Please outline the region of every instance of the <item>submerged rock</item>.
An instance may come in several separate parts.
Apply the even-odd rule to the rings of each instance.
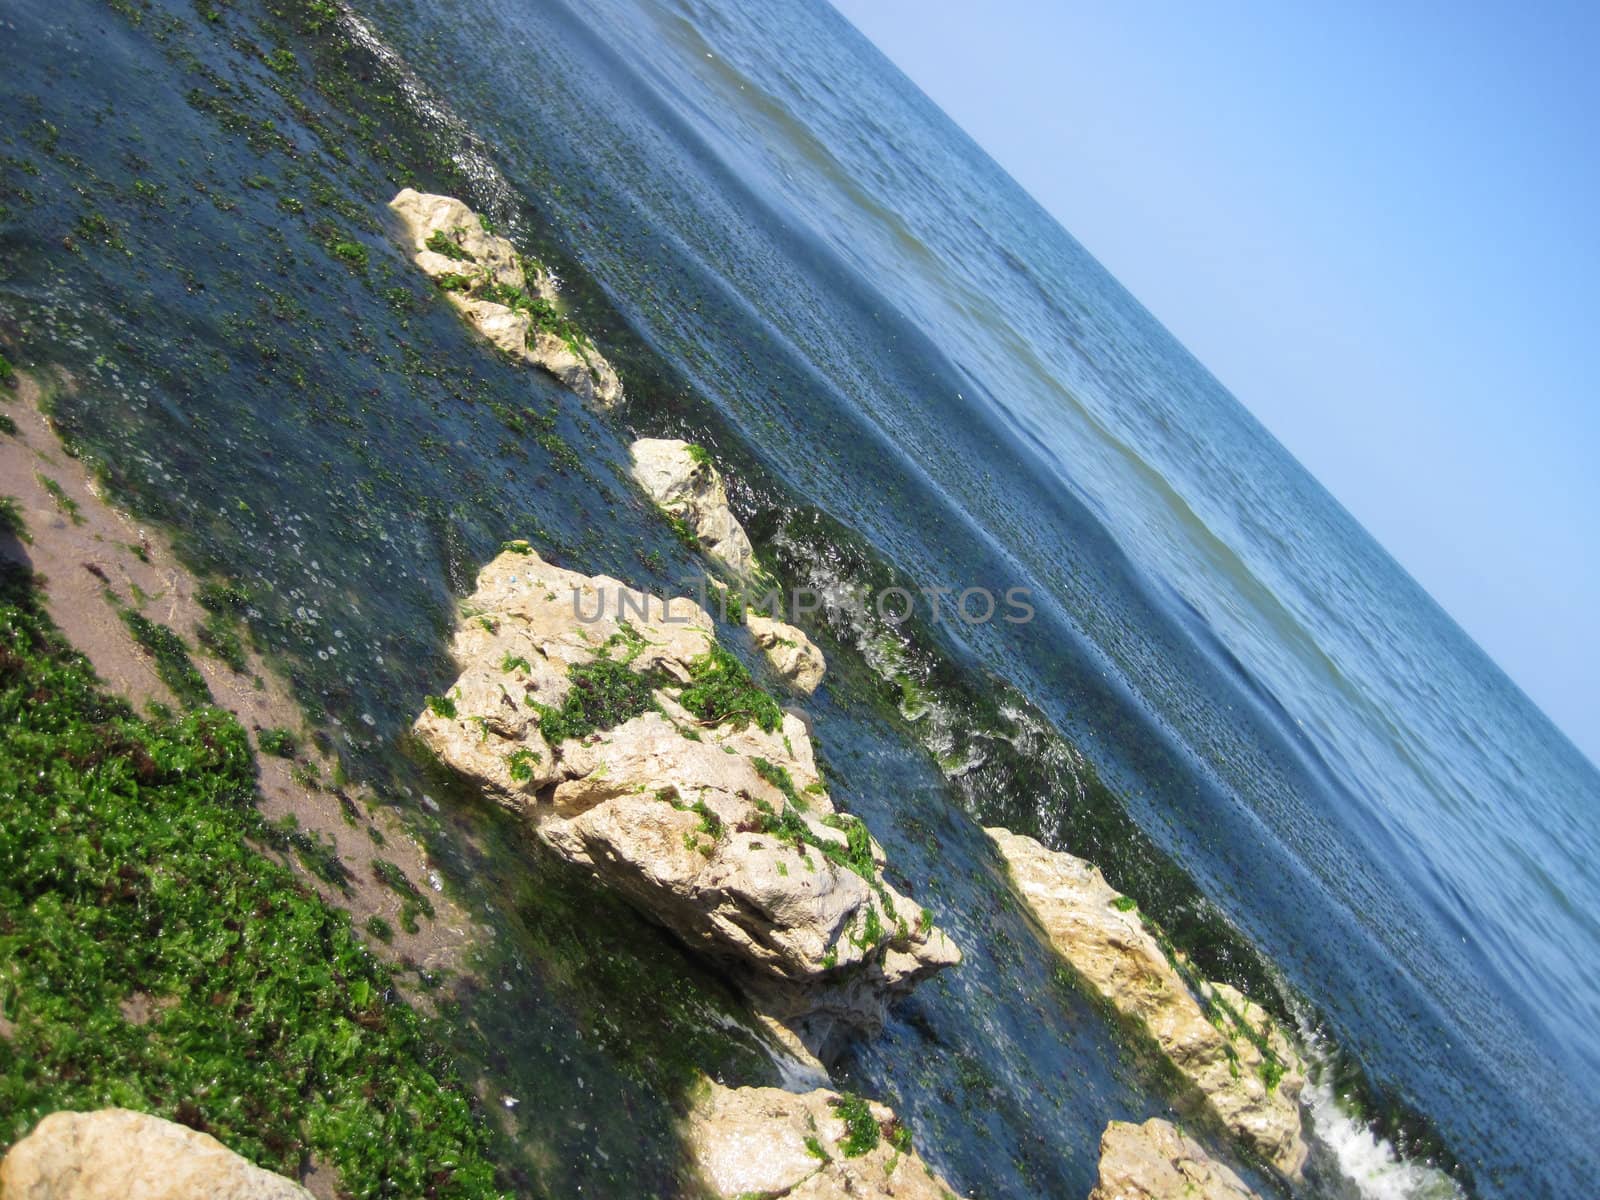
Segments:
[[[1203,1111],[1287,1177],[1298,1177],[1307,1156],[1298,1101],[1305,1082],[1304,1064],[1292,1045],[1266,1013],[1226,984],[1205,984],[1198,999],[1189,989],[1131,903],[1109,886],[1095,866],[1065,853],[1050,851],[1034,839],[997,828],[986,830],[1008,864],[1019,894],[1030,906],[1055,947],[1091,991],[1146,1034],[1192,1090]]]
[[[803,1093],[752,1087],[732,1089],[710,1082],[689,1113],[686,1140],[690,1156],[709,1195],[725,1200],[747,1197],[835,1200],[868,1197],[894,1197],[898,1200],[954,1200],[955,1192],[922,1161],[891,1109],[878,1103],[845,1097],[824,1089]]]
[[[746,624],[757,647],[761,649],[776,671],[799,691],[808,695],[814,692],[824,678],[826,663],[821,650],[797,627],[751,612],[746,619]]]
[[[158,1117],[122,1109],[106,1109],[93,1112],[56,1112],[44,1118],[29,1135],[14,1145],[0,1164],[0,1196],[8,1200],[311,1200],[311,1194],[296,1183],[254,1165],[212,1137]]]
[[[884,882],[882,850],[858,820],[836,811],[818,774],[806,722],[754,687],[740,663],[717,644],[710,615],[690,599],[650,597],[610,578],[563,571],[520,544],[484,566],[452,646],[462,674],[445,697],[432,698],[414,728],[444,761],[529,820],[543,843],[612,888],[695,950],[722,964],[762,1010],[790,1025],[813,1051],[825,1054],[850,1030],[877,1031],[889,1001],[933,972],[960,961],[960,953],[922,909]]]
[[[417,265],[440,284],[451,302],[493,345],[510,355],[542,367],[586,400],[602,407],[612,407],[623,399],[622,385],[613,367],[585,336],[559,312],[557,282],[550,272],[522,257],[508,239],[488,232],[477,214],[454,197],[421,193],[406,187],[389,204],[405,224]]]
[[[1255,1200],[1259,1199],[1229,1167],[1211,1159],[1198,1144],[1182,1135],[1172,1124],[1153,1118],[1142,1125],[1112,1121],[1102,1136],[1098,1183],[1088,1200]]]
[[[754,553],[745,530],[731,511],[722,478],[704,450],[677,439],[639,439],[630,446],[633,477],[661,508],[682,520],[711,557],[723,564],[737,577],[749,580],[756,572]]]

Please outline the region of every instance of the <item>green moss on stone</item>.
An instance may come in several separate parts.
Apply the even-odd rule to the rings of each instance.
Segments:
[[[652,708],[656,681],[650,676],[633,670],[626,664],[600,655],[590,662],[569,666],[570,688],[560,707],[530,702],[538,713],[541,733],[552,746],[569,739],[585,737],[599,730],[610,729]]]
[[[766,732],[774,732],[782,722],[782,711],[776,700],[754,684],[748,671],[736,657],[714,642],[705,654],[690,662],[691,683],[679,694],[679,702],[688,710],[705,721],[715,724],[731,722],[735,728],[742,728],[753,722]]]
[[[880,1144],[881,1136],[880,1127],[866,1100],[854,1094],[846,1093],[832,1103],[838,1116],[846,1125],[847,1133],[840,1143],[841,1152],[847,1157],[859,1157],[871,1152]]]
[[[460,245],[458,241],[448,233],[442,230],[435,230],[425,241],[424,245],[429,250],[452,260],[464,262],[476,262],[475,257]]]

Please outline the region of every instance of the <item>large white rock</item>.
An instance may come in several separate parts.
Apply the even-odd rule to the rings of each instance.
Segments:
[[[210,1136],[148,1114],[119,1109],[107,1109],[86,1113],[62,1111],[46,1116],[29,1135],[14,1145],[0,1164],[0,1196],[7,1200],[312,1200],[311,1194],[296,1183],[254,1165]]]
[[[837,1107],[843,1097],[824,1088],[806,1093],[751,1087],[732,1089],[708,1081],[689,1113],[685,1140],[705,1191],[718,1200],[739,1200],[746,1197],[783,1197],[798,1200],[860,1200],[867,1197],[893,1197],[897,1200],[955,1200],[955,1191],[927,1166],[915,1150],[895,1146],[896,1117],[887,1106],[867,1101],[867,1108],[881,1131],[876,1146],[852,1157],[844,1153],[849,1131]]]
[[[1088,1200],[1260,1200],[1229,1167],[1210,1158],[1203,1148],[1162,1119],[1150,1119],[1142,1125],[1112,1121],[1102,1135],[1098,1182]]]
[[[1194,996],[1137,914],[1105,881],[1098,868],[1068,854],[1051,851],[1032,838],[997,828],[986,830],[1007,863],[1019,894],[1030,906],[1055,947],[1089,989],[1150,1037],[1191,1088],[1203,1111],[1287,1177],[1298,1177],[1306,1159],[1299,1100],[1305,1081],[1304,1062],[1289,1041],[1263,1011],[1227,985],[1207,984],[1202,998]],[[1261,1039],[1281,1066],[1282,1075],[1269,1085],[1272,1067],[1256,1040]],[[1202,1007],[1200,999],[1214,999],[1215,1025]]]
[[[746,532],[731,511],[721,475],[707,457],[685,441],[674,439],[639,439],[631,445],[633,478],[661,508],[683,520],[708,553],[739,578],[753,578],[756,568],[754,553]]]
[[[567,338],[537,327],[528,313],[484,297],[483,291],[495,285],[519,289],[554,307],[559,300],[555,277],[523,259],[508,239],[486,232],[478,215],[460,200],[447,196],[419,193],[407,187],[389,203],[406,227],[416,264],[432,278],[456,277],[455,284],[445,293],[457,310],[498,349],[544,369],[588,402],[607,409],[623,400],[623,387],[615,370],[600,352],[580,334]],[[428,243],[440,234],[458,248],[445,254],[430,248]]]
[[[846,1031],[880,1029],[888,1001],[961,956],[920,907],[884,882],[882,850],[853,818],[837,813],[817,772],[807,724],[790,712],[771,731],[735,719],[705,722],[680,704],[682,687],[716,644],[710,615],[690,599],[652,597],[607,577],[591,577],[552,566],[530,551],[506,550],[481,571],[452,648],[461,673],[446,697],[423,710],[415,729],[442,759],[531,822],[539,837],[562,857],[582,866],[692,948],[723,965],[763,1011],[791,1025],[813,1051],[827,1054]],[[549,742],[538,707],[559,708],[574,685],[570,668],[608,658],[655,680],[651,709],[587,737]]]

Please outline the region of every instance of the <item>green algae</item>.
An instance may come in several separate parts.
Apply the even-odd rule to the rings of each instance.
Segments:
[[[352,894],[353,876],[338,855],[337,847],[330,838],[301,828],[297,818],[291,813],[277,821],[261,824],[257,839],[263,845],[286,857],[293,856],[313,875],[345,895]]]
[[[335,257],[354,269],[366,269],[371,253],[363,243],[347,238],[335,238],[328,243],[328,250]]]
[[[450,259],[463,262],[476,262],[475,257],[462,246],[456,238],[452,237],[443,230],[435,230],[424,242],[426,249]]]
[[[371,862],[372,875],[381,883],[402,898],[402,907],[399,916],[402,928],[408,933],[415,934],[421,929],[417,919],[420,915],[432,920],[436,914],[431,901],[409,878],[399,866],[384,858],[374,858]]]
[[[512,751],[506,758],[508,772],[513,780],[520,782],[529,782],[533,778],[532,765],[542,757],[535,751],[523,747]]]
[[[0,495],[0,533],[13,537],[24,544],[31,544],[32,540],[21,507],[14,497]]]
[[[570,688],[559,707],[530,702],[538,714],[541,734],[552,746],[569,739],[586,737],[597,731],[613,728],[654,708],[653,694],[660,681],[650,675],[632,670],[627,664],[601,654],[589,662],[572,664],[568,670]]]
[[[293,731],[280,727],[273,727],[260,730],[257,735],[257,744],[261,753],[287,759],[293,759],[299,751],[299,739]]]
[[[136,641],[151,657],[158,675],[184,707],[195,708],[211,704],[213,699],[208,686],[190,657],[186,643],[169,627],[149,619],[132,609],[120,609],[120,615]]]
[[[60,511],[75,525],[85,524],[78,502],[69,496],[58,481],[39,473],[36,478],[50,496]]]
[[[195,641],[204,652],[224,663],[236,674],[243,674],[249,667],[244,645],[232,618],[224,612],[210,612],[194,630]]]
[[[8,566],[0,572],[0,719],[9,730],[0,750],[0,1007],[10,1027],[0,1053],[0,1147],[19,1137],[49,1111],[122,1105],[168,1117],[208,1132],[258,1164],[293,1176],[312,1154],[334,1166],[345,1194],[362,1197],[484,1197],[498,1195],[481,1119],[412,1011],[394,998],[391,974],[361,947],[344,914],[325,905],[286,869],[251,846],[275,838],[255,808],[255,767],[244,731],[230,715],[206,706],[172,717],[142,718],[102,688],[85,661],[69,649],[43,612],[30,574]],[[158,1015],[141,1023],[124,1016],[123,1004],[140,996],[157,1000]]]
[[[735,728],[743,728],[752,722],[766,732],[774,732],[782,722],[782,712],[777,700],[754,684],[747,668],[730,652],[714,642],[704,654],[689,663],[691,681],[677,697],[684,708],[710,724],[732,723]]]
[[[836,1113],[846,1126],[846,1135],[839,1143],[841,1153],[846,1157],[860,1157],[878,1148],[882,1136],[880,1127],[866,1100],[852,1093],[845,1093],[832,1103]]]
[[[691,552],[699,552],[700,542],[698,535],[684,518],[679,514],[658,505],[658,512],[682,547]]]

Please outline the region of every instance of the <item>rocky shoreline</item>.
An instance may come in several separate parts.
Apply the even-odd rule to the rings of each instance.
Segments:
[[[525,818],[541,841],[728,971],[760,1011],[797,1036],[806,1051],[826,1059],[850,1036],[876,1033],[889,1003],[932,973],[960,963],[960,951],[909,901],[882,881],[883,851],[859,822],[834,811],[816,767],[807,723],[769,697],[754,700],[748,672],[718,643],[711,615],[689,598],[656,596],[548,564],[529,543],[511,543],[483,570],[463,609],[453,648],[462,675],[418,716],[414,729],[445,763]],[[1236,1030],[1210,1020],[1147,932],[1091,866],[1000,830],[991,830],[1018,887],[1073,968],[1100,997],[1150,1037],[1213,1122],[1288,1178],[1298,1176],[1306,1156],[1296,1099],[1305,1079],[1300,1058],[1264,1014],[1248,1025],[1249,1001],[1218,984],[1204,998],[1213,1011],[1234,1014]],[[763,572],[708,452],[683,440],[645,438],[630,445],[633,479],[675,528],[737,586],[760,582]],[[691,1121],[691,1145],[717,1178],[744,1181],[717,1194],[830,1195],[814,1154],[779,1170],[743,1128],[767,1111],[770,1137],[797,1121],[793,1094],[713,1086],[712,1099]],[[419,267],[447,279],[456,261],[427,248],[446,226],[490,278],[522,268],[513,248],[482,233],[470,211],[446,198],[403,193],[394,202],[417,241]],[[753,644],[798,694],[809,695],[823,682],[826,660],[803,630],[753,612],[745,618]],[[1109,1198],[1105,1179],[1131,1142],[1115,1121],[1107,1130],[1100,1193]],[[478,327],[506,328],[505,317],[451,296]],[[704,707],[709,675],[739,698]],[[1146,1127],[1140,1135],[1146,1159],[1167,1143]]]
[[[727,978],[769,1027],[790,1090],[699,1082],[683,1116],[683,1139],[702,1186],[715,1197],[953,1197],[890,1107],[828,1088],[827,1066],[850,1039],[878,1034],[891,1004],[963,956],[926,909],[888,883],[884,851],[861,820],[836,809],[817,759],[809,719],[760,686],[744,660],[760,655],[796,700],[814,695],[826,680],[826,657],[802,629],[742,605],[772,583],[729,504],[726,483],[705,449],[679,439],[643,438],[629,446],[632,480],[687,544],[706,556],[712,585],[736,599],[738,645],[724,642],[703,603],[556,566],[530,541],[510,541],[482,569],[460,609],[451,649],[459,674],[442,695],[428,697],[412,727],[423,745],[470,786],[520,818],[540,846],[622,899]],[[1298,1101],[1306,1070],[1292,1043],[1259,1008],[1225,984],[1190,983],[1128,902],[1091,865],[997,828],[987,831],[1009,868],[1013,886],[1085,989],[1140,1033],[1181,1081],[1180,1104],[1289,1181],[1298,1179],[1306,1158]],[[622,403],[622,381],[601,352],[563,313],[556,279],[456,199],[404,190],[393,201],[418,268],[431,277],[461,316],[502,353],[546,371],[597,410]],[[213,1140],[142,1114],[108,1110],[48,1117],[0,1164],[0,1195],[62,1196],[305,1196],[297,1184],[254,1168]],[[1111,1121],[1101,1141],[1100,1181],[1090,1200],[1236,1199],[1253,1194],[1233,1172],[1167,1123],[1154,1119],[1141,1126]]]

